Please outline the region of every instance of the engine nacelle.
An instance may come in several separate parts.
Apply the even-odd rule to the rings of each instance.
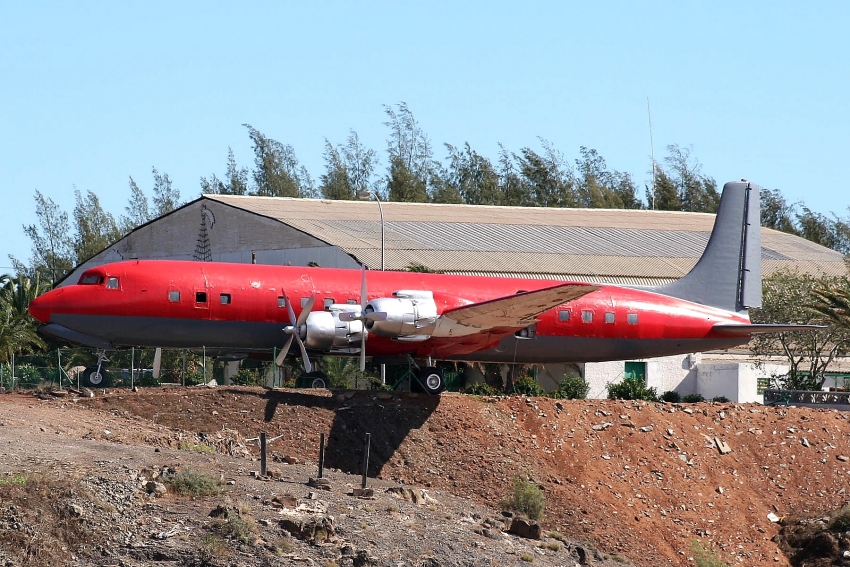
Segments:
[[[341,305],[330,305],[331,311],[318,311],[310,313],[302,330],[302,338],[307,349],[329,352],[333,351],[350,353],[359,352],[361,339],[364,330],[362,321],[340,321],[339,314],[344,311],[359,311],[359,306]]]
[[[400,339],[405,338],[409,340],[427,340],[433,331],[437,320],[437,308],[431,291],[409,290],[401,290],[393,293],[393,298],[377,298],[369,302],[366,307],[366,312],[386,313],[386,320],[378,321],[368,320],[367,325],[368,332],[387,337]]]

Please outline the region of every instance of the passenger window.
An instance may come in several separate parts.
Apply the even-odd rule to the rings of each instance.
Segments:
[[[349,305],[357,305],[360,303],[355,299],[347,299],[346,302]]]
[[[585,323],[592,323],[593,321],[593,312],[591,311],[583,310],[582,313],[582,321]]]
[[[605,315],[605,323],[609,324],[613,324],[615,321],[615,313],[611,312],[606,312]]]
[[[205,292],[196,292],[196,303],[206,303],[207,301],[207,293]]]
[[[114,277],[110,277],[107,282],[106,287],[108,289],[119,289],[119,282],[118,278]]]
[[[232,295],[224,293],[220,294],[220,302],[222,305],[226,305],[231,303],[231,296]]]
[[[331,305],[333,305],[335,302],[333,298],[325,298],[324,301],[324,306],[325,310],[329,309]]]
[[[638,323],[638,314],[636,313],[629,313],[627,316],[627,323],[631,325],[637,325]]]
[[[559,320],[563,322],[567,322],[570,320],[570,316],[571,314],[570,310],[562,310],[558,312],[558,314]]]
[[[284,297],[283,296],[279,296],[278,299],[278,307],[281,308],[285,308],[286,306],[286,301]]]
[[[309,301],[309,297],[302,297],[300,300],[301,308],[305,308],[307,305]]]
[[[179,302],[180,300],[180,292],[176,290],[170,290],[168,296],[170,302]]]

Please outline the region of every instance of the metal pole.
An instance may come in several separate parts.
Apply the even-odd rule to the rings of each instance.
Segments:
[[[260,433],[260,441],[261,463],[261,468],[260,472],[261,476],[266,476],[267,472],[267,445],[266,432],[264,431]]]
[[[382,208],[382,204],[377,192],[373,192],[374,195],[379,206],[380,217],[381,221],[381,271],[385,271],[385,229],[384,216]]]
[[[134,383],[134,347],[131,347],[131,370],[130,368],[131,374],[131,389],[135,388]]]
[[[370,444],[370,440],[371,434],[366,432],[366,438],[365,443],[363,463],[362,476],[361,488],[365,490],[367,483],[367,477],[369,457]]]
[[[318,478],[323,478],[324,458],[325,437],[325,433],[321,433],[320,436],[319,461],[318,468]]]

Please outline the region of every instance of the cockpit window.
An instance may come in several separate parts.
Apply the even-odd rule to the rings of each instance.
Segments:
[[[92,285],[101,284],[103,281],[103,277],[99,275],[95,274],[91,274],[87,275],[83,275],[78,283],[81,285]]]
[[[119,279],[116,277],[111,277],[107,279],[106,288],[108,289],[119,289]]]

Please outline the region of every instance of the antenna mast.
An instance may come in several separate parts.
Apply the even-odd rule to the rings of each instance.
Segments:
[[[650,144],[651,153],[652,181],[652,190],[651,209],[654,210],[655,208],[655,193],[656,177],[655,172],[654,149],[652,131],[651,117],[649,99],[647,96],[647,110],[649,126]]]

